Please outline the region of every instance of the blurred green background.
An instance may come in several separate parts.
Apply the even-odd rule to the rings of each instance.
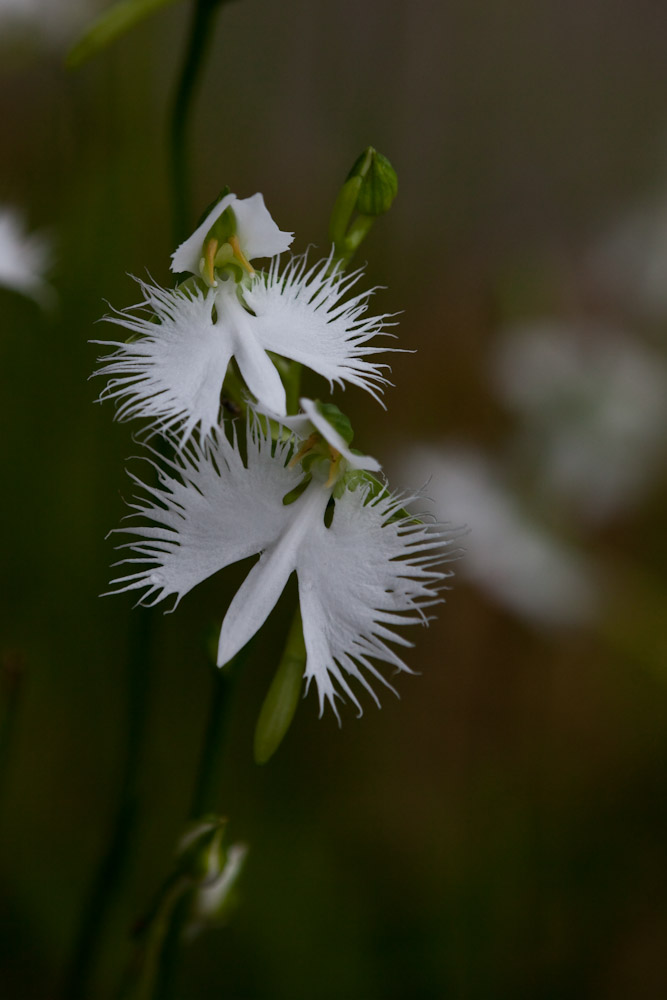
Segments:
[[[595,594],[585,614],[535,615],[504,599],[510,575],[523,573],[524,589],[539,591],[551,570],[510,555],[489,588],[482,549],[474,579],[461,563],[436,623],[415,635],[406,661],[420,676],[402,675],[378,712],[367,697],[362,719],[343,706],[341,730],[309,694],[277,756],[261,769],[252,760],[252,729],[289,622],[290,593],[269,620],[237,687],[219,798],[232,838],[251,845],[239,905],[227,927],[202,934],[185,954],[174,995],[185,1000],[293,1000],[439,998],[661,998],[667,995],[667,681],[664,433],[658,405],[630,436],[604,438],[606,464],[623,470],[650,437],[637,487],[606,506],[613,486],[592,478],[585,512],[568,491],[549,489],[548,451],[564,416],[577,443],[599,397],[573,411],[567,383],[556,408],[532,417],[498,392],[493,363],[507,330],[548,321],[586,345],[583,374],[596,380],[615,332],[659,374],[665,371],[667,289],[667,8],[653,2],[499,2],[244,0],[222,9],[191,127],[196,215],[227,185],[244,198],[260,190],[281,229],[296,231],[294,250],[326,249],[327,218],[336,193],[357,154],[370,142],[391,159],[399,176],[399,197],[360,251],[379,311],[400,312],[400,345],[417,351],[395,359],[387,413],[353,388],[335,399],[353,419],[358,447],[381,458],[397,488],[421,487],[405,463],[426,442],[434,455],[453,442],[492,462],[508,500],[556,546],[565,545]],[[104,536],[122,518],[131,491],[124,460],[139,451],[128,426],[112,423],[112,407],[93,404],[102,383],[88,380],[98,349],[87,342],[110,334],[95,323],[108,309],[137,301],[132,274],[166,283],[173,244],[164,134],[192,5],[182,2],[158,14],[74,74],[63,70],[64,53],[91,13],[53,0],[22,28],[0,8],[0,111],[4,134],[0,202],[21,208],[31,229],[46,230],[55,248],[49,277],[58,303],[46,311],[12,291],[0,289],[3,465],[2,679],[4,703],[15,707],[6,735],[0,805],[0,996],[15,1000],[59,997],[84,901],[105,848],[120,789],[126,729],[127,657],[137,615],[126,596],[103,600],[114,544]],[[141,798],[128,865],[116,888],[89,1000],[111,997],[131,951],[129,932],[167,871],[185,819],[212,689],[205,648],[242,576],[242,567],[198,587],[172,616],[155,615],[154,659],[145,751],[136,777]],[[469,524],[463,548],[476,544],[475,508],[449,510],[434,468],[431,493],[439,519]],[[490,562],[509,536],[504,523],[485,534]],[[635,378],[624,425],[641,411],[645,390]],[[314,379],[305,389],[324,395],[327,386]]]

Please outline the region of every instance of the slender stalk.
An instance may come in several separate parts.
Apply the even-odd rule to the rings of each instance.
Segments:
[[[196,0],[190,30],[188,43],[172,107],[169,128],[169,153],[173,211],[174,245],[180,244],[187,235],[191,221],[191,186],[187,134],[190,122],[192,105],[201,76],[207,49],[212,39],[214,18],[218,8],[230,0]]]
[[[127,699],[128,707],[125,753],[118,804],[105,851],[100,862],[83,909],[63,993],[63,1000],[84,1000],[91,996],[90,982],[97,961],[110,908],[118,894],[125,874],[138,810],[138,777],[143,759],[150,686],[154,624],[154,612],[148,608],[130,618],[129,652],[126,668]]]
[[[224,749],[229,721],[233,693],[239,669],[248,657],[248,647],[245,647],[230,664],[221,669],[214,668],[212,701],[210,705],[206,731],[199,762],[190,812],[190,819],[194,820],[210,812],[217,812],[219,808],[219,799]]]
[[[213,685],[214,689],[210,706],[206,732],[202,746],[189,820],[196,820],[208,813],[218,813],[219,807],[221,778],[227,730],[231,712],[232,695],[237,678],[253,644],[252,639],[223,670],[214,668]],[[182,939],[192,900],[192,891],[185,891],[174,905],[156,972],[155,985],[151,1000],[170,1000],[174,995],[177,968],[181,952]]]

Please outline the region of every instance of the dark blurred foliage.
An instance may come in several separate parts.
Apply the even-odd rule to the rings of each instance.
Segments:
[[[420,675],[398,677],[400,701],[385,693],[380,713],[369,703],[360,721],[348,707],[340,731],[330,713],[319,721],[313,693],[303,702],[284,745],[264,769],[252,762],[252,729],[287,629],[293,594],[286,594],[262,633],[238,685],[219,802],[233,838],[251,845],[240,905],[225,929],[205,933],[187,950],[176,995],[184,1000],[471,998],[663,998],[666,994],[667,872],[664,476],[657,475],[640,503],[577,541],[604,575],[606,604],[599,617],[579,629],[540,628],[498,606],[467,582],[455,581],[435,624],[417,635],[407,663]],[[226,182],[242,197],[261,190],[280,228],[296,231],[295,250],[326,245],[327,217],[338,187],[359,151],[370,142],[390,158],[399,175],[399,198],[362,247],[378,310],[401,311],[400,344],[418,351],[395,360],[387,414],[352,388],[338,401],[354,422],[359,447],[388,463],[399,446],[454,437],[492,451],[512,429],[514,418],[492,397],[487,378],[489,352],[503,323],[547,315],[632,320],[581,275],[588,248],[634,203],[665,187],[667,9],[653,2],[356,2],[244,0],[223,9],[192,125],[196,216]],[[72,76],[63,71],[63,43],[15,41],[3,28],[0,104],[4,138],[0,200],[24,208],[31,226],[51,232],[58,307],[44,313],[30,300],[0,289],[4,468],[2,634],[3,704],[14,708],[0,806],[0,995],[18,1000],[58,997],[83,900],[104,849],[119,790],[126,725],[127,659],[133,618],[146,614],[124,597],[100,600],[114,553],[105,533],[119,522],[132,487],[122,468],[139,447],[94,399],[101,385],[90,380],[106,299],[118,308],[137,300],[131,273],[165,282],[172,245],[164,135],[191,5],[168,8]],[[241,578],[241,567],[199,587],[171,617],[158,614],[146,752],[137,778],[142,797],[130,862],[114,896],[92,999],[111,997],[130,950],[128,932],[166,872],[185,819],[212,689],[205,647]],[[653,320],[649,336],[664,349],[664,326]]]

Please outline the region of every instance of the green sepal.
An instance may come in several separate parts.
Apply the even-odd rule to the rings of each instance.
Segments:
[[[346,231],[353,213],[354,213],[362,181],[360,177],[352,177],[345,182],[340,190],[331,213],[329,225],[329,239],[335,245],[340,245],[344,242]]]
[[[106,9],[94,20],[73,45],[66,57],[66,66],[70,69],[78,68],[81,64],[122,36],[154,12],[174,2],[174,0],[119,0],[119,2]]]
[[[261,708],[254,736],[254,757],[257,764],[266,764],[275,752],[289,729],[301,696],[306,659],[306,652],[300,611],[297,607],[290,629],[284,651],[277,670]]]

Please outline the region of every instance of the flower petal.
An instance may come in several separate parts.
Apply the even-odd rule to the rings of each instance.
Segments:
[[[300,404],[305,414],[315,428],[329,444],[339,452],[345,459],[349,467],[353,469],[372,471],[379,471],[381,467],[380,463],[371,456],[355,454],[351,451],[342,437],[329,422],[319,411],[315,402],[305,398],[300,398]]]
[[[316,430],[325,440],[345,458],[350,468],[372,471],[379,471],[381,467],[380,463],[371,456],[355,454],[351,451],[342,437],[325,417],[319,411],[315,402],[306,398],[301,398],[299,402],[304,412],[293,415],[286,415],[281,413],[275,408],[270,408],[260,405],[254,407],[255,411],[280,423],[301,438],[305,439]]]
[[[264,198],[260,192],[246,199],[237,200],[234,209],[238,224],[237,233],[241,247],[249,260],[265,257],[273,257],[288,249],[293,240],[294,234],[281,231],[275,223],[265,205]]]
[[[235,440],[230,443],[221,431],[208,441],[205,450],[193,442],[176,460],[166,463],[168,472],[158,468],[159,485],[151,488],[132,475],[132,479],[148,494],[131,505],[143,524],[118,529],[134,538],[122,548],[130,549],[131,556],[123,563],[141,565],[137,571],[113,580],[114,593],[146,589],[139,602],[152,605],[174,594],[178,600],[200,582],[224,567],[268,548],[288,527],[294,515],[293,505],[284,506],[281,499],[301,480],[301,473],[285,466],[290,450],[289,443],[273,445],[257,425],[247,433],[247,457],[244,463]]]
[[[191,235],[174,252],[171,256],[172,262],[170,266],[172,272],[177,273],[189,272],[195,274],[199,274],[199,266],[203,253],[203,244],[207,234],[213,225],[226,209],[237,201],[237,196],[233,194],[228,194],[217,203]]]
[[[297,565],[300,601],[307,655],[306,674],[307,684],[316,679],[321,713],[327,700],[338,716],[335,701],[341,689],[362,710],[347,681],[353,676],[377,699],[363,670],[385,685],[391,687],[369,658],[389,663],[401,671],[409,670],[387,642],[410,645],[389,626],[427,622],[423,609],[438,602],[437,591],[449,573],[433,567],[457,556],[448,549],[455,536],[449,531],[406,519],[391,520],[407,501],[403,498],[385,494],[373,499],[364,489],[346,493],[336,502],[332,525],[327,529],[322,522],[315,525],[300,547]]]
[[[233,336],[220,317],[218,323],[213,323],[212,310],[216,301],[214,292],[169,290],[139,282],[144,296],[144,302],[105,319],[141,336],[128,342],[93,341],[118,348],[114,353],[102,359],[97,374],[114,375],[100,395],[100,399],[114,399],[120,403],[116,416],[122,421],[142,416],[152,421],[161,431],[176,429],[182,445],[199,423],[205,436],[219,423],[220,391],[233,350]]]
[[[49,241],[42,233],[27,233],[21,214],[17,210],[0,205],[0,286],[14,290],[35,300],[40,306],[47,307],[54,302],[54,294],[52,289],[44,280],[44,274],[50,262],[51,252]]]
[[[277,369],[261,345],[255,340],[254,318],[235,301],[233,315],[235,329],[234,342],[234,354],[241,373],[249,390],[262,405],[280,417],[286,410],[286,396],[285,389]],[[228,323],[232,317],[222,312]]]
[[[380,372],[388,366],[361,360],[365,356],[393,349],[367,346],[373,336],[386,335],[385,328],[391,324],[389,316],[383,315],[363,318],[372,290],[355,296],[343,303],[341,299],[360,278],[361,270],[345,275],[339,269],[330,274],[331,256],[307,270],[306,257],[294,258],[280,274],[277,261],[273,262],[267,276],[258,276],[244,293],[244,300],[256,317],[253,325],[257,339],[265,349],[302,363],[329,380],[341,384],[349,382],[366,389],[377,399],[381,386],[389,382]]]
[[[218,202],[188,239],[183,242],[172,255],[171,271],[176,273],[189,272],[198,275],[204,240],[211,227],[228,207],[232,206],[237,219],[237,233],[241,247],[249,260],[259,257],[271,257],[288,248],[292,242],[293,234],[280,231],[266,208],[262,194],[258,193],[248,199],[237,199],[236,194],[228,194]]]
[[[218,666],[223,666],[236,654],[261,627],[280,597],[289,577],[296,567],[298,553],[304,537],[322,523],[329,493],[314,483],[288,508],[290,521],[274,544],[265,551],[250,572],[231,603],[222,625],[218,650]]]

